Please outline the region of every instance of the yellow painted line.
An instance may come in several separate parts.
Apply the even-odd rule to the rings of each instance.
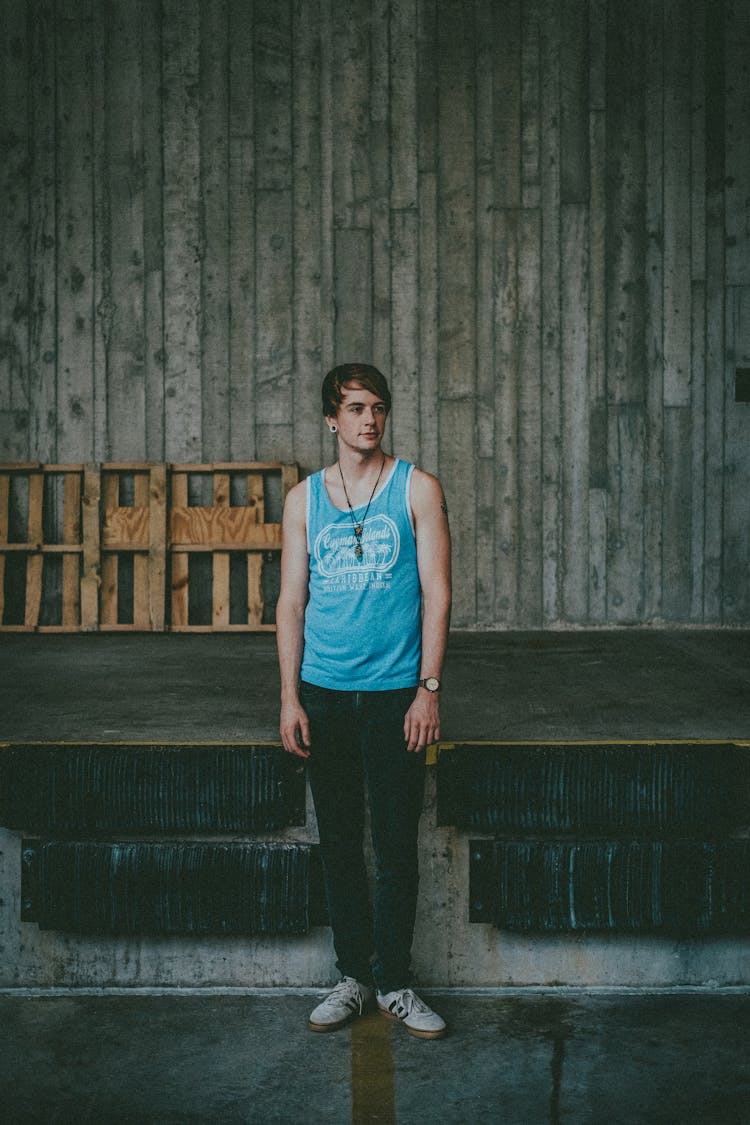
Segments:
[[[393,1060],[392,1051],[392,1022],[377,1013],[372,1013],[354,1021],[351,1028],[351,1063],[352,1125],[396,1125]]]
[[[615,746],[619,745],[646,746],[665,746],[704,745],[750,747],[750,740],[738,738],[711,739],[693,738],[639,738],[627,738],[617,739],[598,738],[594,739],[553,739],[549,740],[539,739],[525,740],[517,739],[507,740],[495,739],[487,740],[475,739],[437,743],[426,748],[427,765],[435,765],[440,754],[467,746],[501,746],[505,747],[520,746]]]

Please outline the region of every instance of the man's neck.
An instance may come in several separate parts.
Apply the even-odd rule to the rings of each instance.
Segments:
[[[339,450],[339,464],[347,480],[360,480],[365,479],[380,471],[387,459],[387,455],[379,448],[371,451],[361,452],[353,450],[346,446],[340,445]]]

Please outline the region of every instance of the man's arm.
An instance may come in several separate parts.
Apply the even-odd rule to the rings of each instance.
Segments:
[[[423,598],[421,679],[432,676],[441,677],[447,643],[451,604],[451,547],[446,503],[441,485],[434,476],[415,469],[412,479],[411,500],[415,523],[418,568]],[[439,693],[432,693],[418,687],[415,699],[405,717],[405,734],[408,750],[420,752],[440,737]]]
[[[302,482],[289,491],[284,508],[282,531],[281,587],[276,610],[277,640],[281,685],[280,733],[285,750],[302,757],[309,757],[310,735],[308,718],[299,701],[299,675],[302,661],[304,637],[304,616],[308,595],[309,567],[307,550],[305,516],[306,506],[306,482]]]

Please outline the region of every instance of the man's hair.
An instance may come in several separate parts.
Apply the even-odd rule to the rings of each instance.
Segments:
[[[349,382],[357,382],[361,387],[370,392],[383,401],[388,413],[391,408],[391,395],[385,377],[375,366],[361,363],[347,363],[338,365],[328,372],[322,384],[322,403],[324,416],[329,417],[336,414],[338,407],[343,400],[342,390]]]

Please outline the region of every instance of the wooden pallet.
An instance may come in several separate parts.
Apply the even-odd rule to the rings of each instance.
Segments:
[[[289,490],[299,478],[296,465],[244,462],[203,465],[171,465],[148,463],[113,463],[98,465],[47,465],[28,463],[0,464],[0,631],[163,630],[187,631],[270,630],[275,629],[263,568],[277,561],[281,546],[280,509]],[[210,555],[210,606],[204,620],[196,610],[194,571],[197,557]],[[242,556],[246,572],[241,606],[237,606],[236,583],[231,580],[232,560]],[[267,520],[267,498],[272,486],[279,519]],[[192,499],[197,481],[210,488],[209,501]]]
[[[101,583],[99,628],[103,630],[162,631],[165,626],[165,609],[167,466],[163,464],[111,463],[101,467]],[[121,574],[127,567],[132,596],[127,607],[123,607]],[[129,503],[124,503],[125,484],[131,494]]]
[[[263,574],[264,564],[281,550],[281,522],[267,522],[265,500],[267,477],[280,476],[280,504],[298,479],[297,466],[249,462],[204,465],[173,465],[171,469],[171,503],[169,515],[169,539],[171,558],[171,630],[176,631],[262,631],[275,629],[275,624],[264,620],[265,604]],[[196,624],[190,620],[190,557],[205,552],[211,553],[211,623]],[[243,621],[232,623],[230,611],[230,563],[233,552],[244,555],[247,567],[246,604]],[[201,476],[209,484],[213,501],[209,504],[189,504],[190,482]],[[240,483],[242,503],[233,503],[232,477],[235,483],[234,495]]]
[[[0,464],[0,628],[6,631],[72,631],[97,627],[86,581],[93,560],[84,545],[83,530],[91,523],[86,514],[96,502],[96,485],[88,466],[29,463]],[[57,571],[57,589],[50,621],[41,620],[43,588],[53,569]]]

